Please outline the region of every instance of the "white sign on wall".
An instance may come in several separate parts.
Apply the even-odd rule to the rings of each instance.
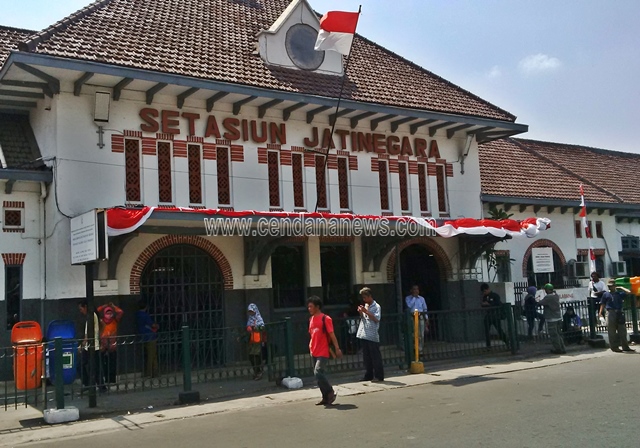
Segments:
[[[553,249],[550,247],[544,247],[540,248],[532,248],[533,273],[549,273],[554,272],[553,253]]]
[[[74,265],[87,263],[102,259],[109,258],[107,253],[108,247],[106,228],[106,212],[97,210],[92,210],[71,219],[71,263]]]

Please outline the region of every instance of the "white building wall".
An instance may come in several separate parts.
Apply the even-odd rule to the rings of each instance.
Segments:
[[[527,279],[522,269],[524,256],[530,246],[538,239],[546,239],[555,243],[561,251],[566,261],[576,260],[579,249],[589,249],[589,241],[583,234],[582,238],[576,238],[575,229],[575,221],[581,220],[579,216],[571,211],[561,214],[558,207],[551,213],[546,212],[548,208],[544,207],[537,213],[537,217],[548,217],[551,221],[551,227],[532,239],[524,237],[511,239],[497,244],[495,250],[509,250],[511,258],[515,260],[511,265],[512,281],[519,282]],[[606,212],[601,215],[594,212],[588,214],[587,219],[592,222],[593,236],[591,243],[594,249],[605,249],[605,274],[609,277],[611,261],[618,261],[618,252],[620,244],[619,225],[616,224],[615,217]],[[516,206],[507,212],[513,214],[512,219],[520,220],[536,216],[532,207],[528,207],[521,213]],[[596,238],[595,222],[602,222],[603,238]]]
[[[97,126],[93,122],[94,91],[106,89],[84,85],[80,96],[74,96],[72,82],[62,82],[62,93],[51,100],[51,111],[42,108],[32,111],[32,125],[43,155],[54,159],[47,163],[55,167],[57,206],[53,197],[49,204],[50,213],[47,266],[50,273],[47,291],[50,298],[67,298],[84,296],[85,290],[83,266],[70,266],[69,221],[65,216],[75,216],[94,208],[106,208],[125,204],[125,154],[111,151],[111,136],[126,131],[139,131],[142,122],[138,112],[145,107],[144,92],[123,91],[120,101],[111,101],[110,120],[104,127],[104,148],[98,148]],[[481,216],[479,168],[475,141],[465,162],[465,174],[461,176],[458,158],[465,141],[460,138],[449,139],[440,131],[436,136],[441,157],[454,165],[454,176],[447,179],[450,218]],[[232,141],[244,147],[244,162],[230,162],[232,206],[237,210],[269,210],[268,191],[268,165],[258,163],[258,148],[266,145],[252,142]],[[350,151],[350,139],[347,138],[349,153],[358,157],[358,170],[349,171],[351,209],[354,213],[378,215],[381,211],[378,173],[371,170],[371,159],[378,154]],[[318,126],[320,136],[323,130],[330,127],[325,116],[319,117],[310,125],[306,123],[306,112],[298,111],[285,123],[287,143],[281,146],[284,150],[303,145],[304,139],[311,136],[311,126]],[[157,156],[141,155],[142,204],[151,206],[158,205]],[[172,157],[174,206],[189,207],[188,159],[181,157]],[[234,284],[236,288],[244,288],[244,266],[240,240],[215,241],[225,253],[234,268]],[[218,208],[216,161],[203,160],[203,202],[207,208]],[[145,249],[138,246],[149,241],[149,236],[138,238],[126,248],[118,268],[119,292],[124,293],[128,288],[128,275],[124,274],[133,256]],[[286,211],[294,211],[292,166],[280,166],[281,204]],[[181,112],[199,113],[201,118],[195,122],[196,135],[204,135],[207,113],[202,99],[188,98]],[[303,167],[306,210],[313,211],[316,203],[315,167]],[[337,170],[328,170],[328,192],[330,211],[340,213]],[[389,173],[391,212],[401,215],[398,173]],[[175,94],[165,95],[161,92],[154,97],[153,109],[177,111]],[[418,177],[410,173],[409,180],[411,211],[419,216]],[[230,103],[218,102],[212,112],[222,130],[222,119],[233,116]],[[435,177],[427,176],[430,210],[437,219],[437,190]],[[256,100],[254,105],[245,105],[237,119],[259,120],[257,106],[265,101]],[[413,137],[409,132],[409,125],[401,125],[394,135],[414,140],[417,136],[431,142],[424,127]],[[387,282],[384,270],[377,278],[366,278],[359,271],[353,278],[360,283]],[[269,110],[262,121],[282,123],[281,111]],[[187,119],[179,118],[180,135],[175,138],[184,140],[189,132]],[[391,136],[390,123],[383,121],[375,132]],[[451,255],[456,252],[456,243],[439,240]],[[351,130],[349,119],[340,118],[337,129]],[[371,133],[366,119],[354,131]],[[342,149],[337,134],[333,139],[338,149]],[[309,286],[316,286],[319,281],[314,275]],[[142,133],[148,137],[156,137],[155,133]],[[216,142],[212,136],[204,141]]]
[[[23,265],[23,272],[22,295],[23,299],[41,299],[43,274],[41,269],[43,252],[42,238],[43,234],[41,209],[40,205],[41,187],[39,182],[16,181],[13,186],[11,194],[5,194],[6,181],[0,179],[0,212],[5,201],[11,201],[24,202],[25,207],[23,212],[24,232],[4,232],[3,227],[4,223],[0,222],[0,254],[25,254]],[[0,271],[0,300],[5,301],[5,274],[4,263],[1,259],[2,267]],[[0,215],[0,221],[4,220],[4,215]]]

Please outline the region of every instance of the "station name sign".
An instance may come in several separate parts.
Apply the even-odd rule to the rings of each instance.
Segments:
[[[204,116],[198,113],[142,108],[139,113],[141,121],[140,130],[145,132],[181,135],[181,125],[186,124],[189,135],[207,138],[224,139],[234,142],[249,141],[259,144],[287,144],[286,123],[228,117],[219,120],[216,116],[211,114]],[[427,158],[440,158],[437,141],[432,139],[429,143],[425,138],[391,135],[336,129],[332,138],[330,128],[320,128],[315,126],[310,128],[310,134],[303,139],[301,146],[312,148],[328,148],[356,152],[360,151],[393,155],[402,155]]]

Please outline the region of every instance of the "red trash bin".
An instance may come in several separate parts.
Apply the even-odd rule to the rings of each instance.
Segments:
[[[42,334],[41,328],[38,322],[32,321],[24,321],[14,325],[11,334],[11,340],[14,345],[14,378],[16,389],[21,390],[35,389],[41,386],[43,366],[43,357]]]

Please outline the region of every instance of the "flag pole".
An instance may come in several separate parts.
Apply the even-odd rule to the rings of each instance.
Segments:
[[[331,145],[333,141],[333,137],[338,117],[337,113],[338,114],[343,93],[349,63],[352,51],[353,43],[355,40],[355,32],[354,37],[350,45],[349,50],[345,63],[344,71],[342,77],[340,90],[335,111],[335,117],[332,124],[330,132],[330,137],[327,143],[326,151],[323,152],[324,157],[324,161],[322,169],[325,176],[325,189],[326,187],[327,179],[326,170],[328,159],[329,153],[331,149]],[[316,195],[316,202],[314,212],[318,212],[318,195]],[[361,5],[359,5],[358,14],[358,19],[361,12]]]
[[[583,186],[584,185],[580,184],[581,204],[581,208],[580,215],[582,222],[582,226],[585,232],[587,238],[589,250],[589,262],[590,274],[596,271],[595,256],[593,245],[592,247],[591,233],[590,229],[588,225],[586,203],[584,197],[584,191]]]

